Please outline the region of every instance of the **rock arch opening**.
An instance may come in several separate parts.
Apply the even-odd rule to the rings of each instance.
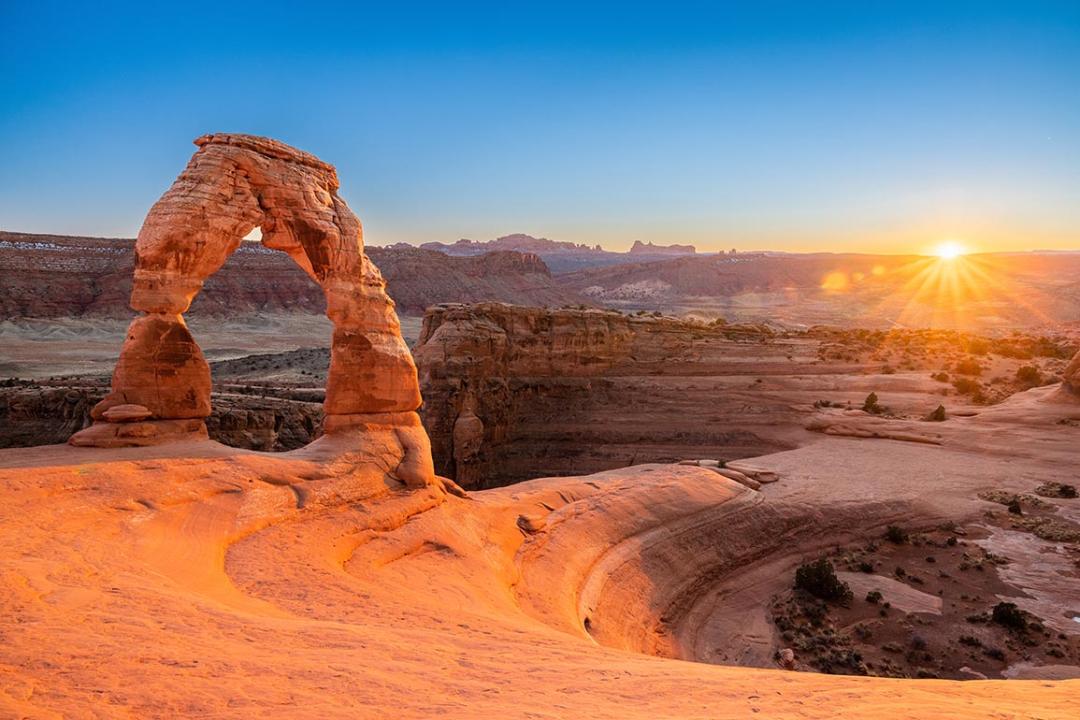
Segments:
[[[210,438],[225,445],[265,452],[285,452],[301,448],[321,435],[332,326],[325,314],[326,304],[321,288],[282,251],[268,249],[250,233],[217,273],[209,277],[183,317],[210,366],[212,384],[211,415],[205,420]]]
[[[323,289],[327,315],[333,327],[324,405],[324,437],[315,442],[346,452],[349,438],[372,431],[394,437],[382,461],[394,466],[407,485],[433,482],[429,442],[416,413],[421,401],[415,364],[401,336],[398,320],[379,270],[364,255],[361,223],[339,196],[336,169],[314,156],[274,140],[249,135],[213,134],[196,139],[197,150],[183,172],[149,211],[137,240],[131,306],[139,315],[131,322],[113,375],[111,392],[91,411],[95,424],[71,436],[72,445],[107,447],[149,445],[173,440],[207,440],[206,419],[210,414],[210,368],[183,317],[209,277],[216,273],[255,228],[260,228],[263,247],[284,252]]]

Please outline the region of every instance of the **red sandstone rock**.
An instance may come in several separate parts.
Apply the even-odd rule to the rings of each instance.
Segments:
[[[165,442],[189,440],[203,440],[208,439],[205,423],[200,419],[178,419],[141,422],[99,422],[75,434],[69,439],[69,443],[76,446],[108,448],[157,445]]]
[[[416,413],[421,401],[415,366],[401,335],[398,320],[379,271],[363,254],[361,223],[337,194],[339,184],[335,169],[309,154],[270,139],[245,135],[217,134],[196,139],[199,149],[169,190],[152,207],[138,236],[131,306],[146,314],[133,321],[113,377],[112,391],[92,412],[97,424],[71,437],[74,445],[150,444],[158,426],[163,440],[174,436],[177,429],[170,421],[195,420],[195,431],[205,436],[204,418],[210,416],[210,369],[181,318],[208,277],[218,270],[250,231],[260,226],[264,246],[285,252],[322,287],[334,331],[325,404],[327,428],[364,427],[364,422],[334,420],[335,416],[402,415],[397,461],[388,464],[391,471],[400,466],[409,486],[435,481],[428,442]],[[121,431],[106,413],[113,407],[130,404],[146,406],[154,421],[127,424]]]
[[[686,452],[715,452],[732,446],[717,423],[705,423],[686,410],[695,404],[712,419],[718,415],[709,399],[680,398],[681,415],[665,428],[657,428],[656,409],[647,406],[654,376],[698,376],[731,368],[724,357],[738,349],[729,337],[734,328],[709,327],[665,317],[631,316],[608,310],[573,308],[549,309],[484,302],[476,305],[444,304],[429,308],[415,353],[426,403],[421,411],[431,439],[436,471],[471,489],[529,478],[531,473],[562,474],[649,461],[670,462]],[[589,430],[591,442],[563,443],[562,437],[582,431],[576,424],[602,406],[610,410],[596,425],[610,425],[610,435],[600,428]],[[755,444],[753,455],[777,445],[749,432],[741,437]],[[772,334],[769,330],[740,328],[759,342]],[[650,444],[639,440],[670,431],[669,439]],[[613,438],[623,447],[618,450],[606,443]]]
[[[136,422],[150,418],[153,414],[151,410],[143,405],[131,404],[123,404],[114,406],[106,410],[102,413],[102,417],[109,422],[115,423],[132,422]]]
[[[162,419],[204,418],[210,416],[210,397],[211,379],[209,367],[199,348],[180,315],[152,314],[136,318],[131,324],[113,375],[112,390],[91,412],[94,420],[121,421],[106,417],[105,413],[116,406],[136,404],[149,409],[152,417]]]

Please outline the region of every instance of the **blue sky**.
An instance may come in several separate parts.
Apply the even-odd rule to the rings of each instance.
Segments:
[[[338,167],[345,198],[364,221],[367,243],[489,238],[515,231],[624,249],[634,241],[693,242],[703,248],[918,252],[951,236],[977,249],[1080,248],[1080,3],[827,3],[452,3],[184,4],[147,11],[146,4],[0,2],[0,227],[22,231],[134,236],[147,209],[186,164],[195,137],[214,130],[269,135],[316,154]]]

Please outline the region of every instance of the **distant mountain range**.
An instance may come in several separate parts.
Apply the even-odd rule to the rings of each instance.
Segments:
[[[819,324],[866,328],[935,327],[991,332],[1041,329],[1080,332],[1080,253],[1008,253],[968,256],[949,261],[920,256],[812,253],[691,253],[692,247],[641,245],[626,254],[516,234],[486,243],[462,241],[448,245],[366,247],[366,252],[380,269],[401,314],[417,316],[436,303],[494,301],[537,306],[589,305],[742,322],[769,322],[796,328]],[[134,240],[25,234],[0,231],[0,321],[16,318],[128,317],[134,255]],[[268,313],[323,313],[326,302],[320,289],[283,253],[246,241],[206,283],[190,312],[212,317]]]
[[[432,242],[421,244],[421,248],[440,252],[452,256],[475,256],[494,251],[512,251],[537,254],[553,272],[557,274],[593,267],[623,264],[696,254],[696,248],[691,245],[657,245],[636,241],[629,252],[616,252],[605,250],[599,245],[588,245],[534,237],[526,234],[518,233],[500,237],[490,241],[477,241],[465,238],[453,243]],[[400,247],[405,244],[399,244],[392,247]]]

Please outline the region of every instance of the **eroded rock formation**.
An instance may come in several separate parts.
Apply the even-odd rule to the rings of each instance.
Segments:
[[[6,279],[0,286],[0,320],[28,318],[128,317],[135,256],[133,239],[113,239],[0,232],[0,275]],[[378,267],[399,315],[422,315],[428,306],[444,302],[503,301],[517,304],[558,306],[584,302],[581,296],[560,287],[544,262],[536,254],[511,251],[492,251],[479,255],[458,257],[401,244],[393,247],[364,247],[364,254]],[[326,306],[323,291],[289,257],[254,242],[244,242],[218,272],[207,279],[186,315],[235,318],[256,313],[323,314]]]
[[[113,377],[112,390],[93,410],[95,424],[70,438],[75,445],[108,446],[152,444],[175,438],[205,438],[211,385],[209,368],[182,317],[208,277],[218,270],[250,231],[259,226],[265,247],[286,252],[323,290],[334,330],[325,404],[327,433],[339,435],[376,428],[393,435],[404,458],[399,476],[409,484],[424,484],[432,479],[431,469],[418,460],[427,453],[426,437],[415,413],[421,402],[415,366],[400,333],[398,321],[380,273],[363,253],[361,223],[337,193],[339,184],[335,168],[313,156],[270,139],[245,135],[213,134],[195,140],[198,150],[180,176],[149,212],[137,240],[131,308],[143,313],[132,322]],[[117,404],[146,407],[146,419],[114,423],[105,413]]]
[[[715,391],[715,376],[746,372],[746,345],[739,343],[741,333],[754,340],[755,371],[791,372],[795,366],[785,357],[791,350],[770,340],[772,333],[767,328],[707,327],[674,319],[579,308],[548,309],[485,303],[473,305],[439,305],[429,310],[415,351],[425,402],[421,412],[431,438],[437,471],[467,488],[490,487],[514,482],[541,474],[558,475],[592,472],[643,462],[671,462],[688,457],[712,456],[728,459],[788,448],[784,425],[795,420],[788,402],[771,398],[761,392]]]

